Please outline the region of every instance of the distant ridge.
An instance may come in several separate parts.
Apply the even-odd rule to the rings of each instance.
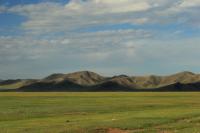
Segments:
[[[34,80],[9,80],[0,82],[0,87],[7,85],[7,86],[20,83],[20,86],[16,87],[16,91],[71,91],[107,91],[200,91],[200,75],[190,72],[186,71],[167,76],[158,76],[154,75],[144,76],[132,76],[122,75],[110,77],[105,77],[93,72],[87,71],[82,71],[66,74],[53,74],[42,79]]]
[[[94,85],[103,81],[104,81],[105,77],[101,76],[100,75],[93,72],[87,71],[79,71],[81,72],[77,72],[66,74],[53,74],[43,79],[42,81],[46,81],[47,82],[52,81],[59,82],[67,80],[75,83],[80,85],[91,86],[89,85]]]
[[[0,85],[14,84],[15,83],[23,81],[19,79],[14,79],[16,80],[2,80],[0,81]]]

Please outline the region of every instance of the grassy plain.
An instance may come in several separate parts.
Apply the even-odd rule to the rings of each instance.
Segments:
[[[110,133],[161,133],[200,133],[200,93],[141,93],[119,92],[114,93],[110,92],[103,93],[92,93],[88,92],[82,93],[36,93],[14,92],[6,93],[8,92],[0,92],[0,132],[3,133]]]

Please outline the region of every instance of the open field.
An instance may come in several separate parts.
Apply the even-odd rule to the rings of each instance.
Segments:
[[[14,92],[12,93],[0,93],[0,132],[3,133],[104,133],[108,132],[113,133],[135,133],[139,132],[153,133],[158,132],[163,133],[196,133],[200,132],[200,93],[126,93],[122,92],[112,93],[107,92],[105,93],[20,93]]]

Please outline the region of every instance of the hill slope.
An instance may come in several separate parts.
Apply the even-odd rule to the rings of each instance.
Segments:
[[[130,76],[122,75],[111,77],[104,77],[100,75],[93,72],[85,71],[79,71],[81,72],[77,72],[66,74],[53,74],[43,79],[37,80],[22,80],[12,81],[1,82],[0,85],[8,83],[10,85],[12,85],[13,83],[17,84],[16,83],[20,84],[17,90],[20,91],[199,91],[200,89],[200,75],[189,72],[182,72],[167,76],[158,76],[154,75],[146,76]]]
[[[85,71],[79,71],[81,72],[77,72],[66,74],[53,74],[47,77],[42,80],[42,81],[46,82],[44,81],[50,82],[48,81],[60,82],[65,81],[67,80],[77,84],[87,86],[94,85],[101,82],[105,79],[104,77],[97,74],[93,72]]]

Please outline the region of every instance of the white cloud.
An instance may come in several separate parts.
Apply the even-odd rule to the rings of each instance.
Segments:
[[[75,31],[84,27],[97,26],[107,24],[115,24],[126,23],[143,25],[146,24],[159,24],[182,23],[186,25],[192,26],[196,25],[200,22],[198,13],[200,8],[191,8],[187,11],[188,7],[196,7],[200,6],[199,0],[194,0],[190,1],[186,0],[182,1],[176,0],[118,0],[120,1],[112,0],[89,0],[85,1],[79,0],[71,0],[68,4],[64,5],[61,4],[48,2],[44,3],[25,5],[20,5],[12,7],[6,10],[10,12],[18,13],[27,17],[27,21],[22,24],[22,27],[29,33],[40,34],[44,34],[60,32],[70,32]]]
[[[106,66],[110,63],[109,69],[124,68],[122,64],[127,64],[126,67],[130,65],[129,69],[137,64],[141,67],[147,63],[156,62],[160,65],[169,65],[173,63],[177,63],[177,60],[181,60],[183,64],[192,63],[198,59],[194,58],[199,56],[199,47],[197,43],[200,40],[193,37],[194,41],[183,39],[180,36],[184,34],[184,29],[175,29],[170,32],[158,27],[154,29],[151,25],[156,25],[163,26],[171,24],[179,25],[183,25],[183,27],[195,27],[196,29],[200,28],[200,24],[199,9],[200,5],[199,0],[115,0],[89,0],[85,1],[79,0],[71,0],[71,2],[65,5],[49,2],[25,5],[19,5],[11,7],[0,7],[0,12],[8,12],[20,14],[26,17],[26,21],[23,22],[20,28],[26,32],[22,35],[14,36],[0,36],[0,62],[13,61],[21,61],[23,65],[23,60],[40,61],[37,65],[42,63],[47,60],[51,61],[55,64],[63,62],[68,62],[67,66],[74,62],[75,66],[80,66],[84,65],[102,63]],[[125,28],[118,26],[116,29],[111,27],[123,23],[133,24],[133,29]],[[181,53],[191,53],[191,55],[186,55]],[[150,25],[150,29],[144,27],[149,25]]]
[[[181,8],[196,7],[199,7],[200,5],[200,0],[183,0],[181,4],[180,5]]]
[[[38,40],[31,37],[26,36],[20,37],[5,36],[1,36],[0,39],[0,61],[15,60],[32,59],[41,58],[47,56],[48,56],[48,54],[55,51],[56,50],[55,48],[57,47],[55,43],[53,44],[51,44],[51,40],[40,39]]]
[[[130,51],[130,47],[125,45],[126,41],[131,40],[138,39],[142,36],[148,39],[150,33],[145,31],[139,30],[121,30],[117,31],[104,31],[93,33],[84,33],[69,35],[69,34],[61,36],[49,38],[36,39],[35,37],[25,36],[16,37],[10,36],[1,36],[0,39],[0,60],[11,59],[11,60],[30,59],[51,58],[49,57],[57,55],[70,56],[79,56],[80,58],[84,58],[90,60],[103,60],[110,56],[113,56],[118,53],[121,53],[127,50]]]
[[[149,10],[147,9],[151,8],[151,6],[147,1],[135,0],[118,0],[120,1],[112,0],[94,0],[94,4],[100,5],[103,9],[102,10],[98,10],[97,14],[98,13],[118,13],[131,12],[135,12]]]
[[[128,51],[124,50],[128,55],[134,55],[134,48],[128,45],[134,45],[134,41],[138,39],[143,39],[151,37],[155,35],[159,36],[159,33],[157,33],[143,29],[133,30],[105,29],[101,31],[88,33],[79,33],[77,31],[83,28],[97,27],[106,24],[114,24],[127,23],[143,25],[148,24],[157,24],[178,23],[182,23],[189,26],[199,25],[200,20],[197,14],[193,13],[199,9],[190,9],[190,11],[186,10],[186,8],[195,6],[196,7],[200,5],[199,0],[194,0],[190,1],[184,0],[185,1],[173,0],[117,0],[89,0],[85,1],[79,0],[71,0],[68,4],[64,5],[57,3],[53,3],[49,2],[36,4],[22,5],[18,5],[10,8],[0,7],[0,11],[6,11],[20,14],[26,16],[28,20],[22,23],[22,28],[26,30],[25,37],[8,39],[1,39],[1,44],[4,44],[0,50],[12,49],[9,47],[20,47],[19,49],[36,46],[36,54],[40,55],[39,51],[42,49],[41,53],[42,55],[42,51],[56,51],[61,44],[71,49],[75,51],[86,51],[99,49],[96,53],[87,54],[90,55],[95,55],[92,57],[106,58],[108,54],[101,54],[108,46],[108,51],[119,51],[118,48],[124,49],[128,49]],[[37,40],[37,38],[41,36],[46,38]],[[48,50],[44,47],[48,46]],[[187,16],[183,14],[182,13],[188,14]],[[44,48],[39,48],[43,46]]]
[[[70,3],[65,6],[66,10],[69,10],[77,13],[81,13],[86,12],[92,14],[97,14],[114,13],[131,12],[143,11],[147,10],[151,7],[147,1],[133,0],[117,0],[119,1],[113,0],[89,0],[85,2],[84,2],[80,0],[72,0]],[[90,12],[91,11],[93,12]]]
[[[66,45],[70,43],[70,40],[65,38],[66,39],[64,39],[59,43],[65,45]]]

